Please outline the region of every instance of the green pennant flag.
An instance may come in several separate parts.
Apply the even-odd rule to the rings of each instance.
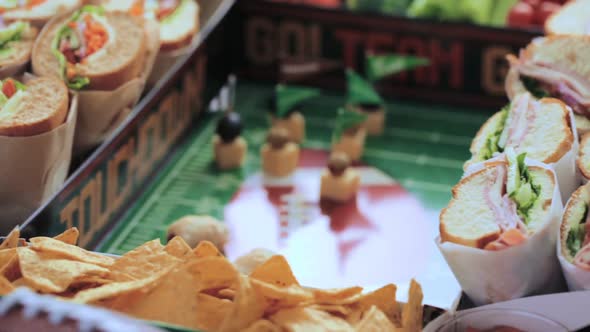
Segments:
[[[365,122],[367,118],[366,114],[354,111],[347,110],[343,108],[339,108],[337,117],[335,122],[335,126],[333,136],[333,140],[336,141],[340,138],[345,131],[356,126],[358,126]]]
[[[319,89],[294,86],[287,86],[280,84],[278,84],[275,89],[276,105],[276,115],[281,118],[286,117],[289,112],[296,106],[303,101],[320,95],[320,91]]]
[[[383,100],[375,90],[370,82],[367,81],[358,74],[351,69],[347,69],[346,73],[347,77],[348,94],[347,103],[355,105],[362,104],[383,104]]]
[[[396,74],[404,71],[413,69],[422,66],[430,65],[430,61],[426,58],[409,55],[389,54],[391,55],[371,55],[366,58],[365,66],[367,77],[370,81],[375,81],[390,75]]]

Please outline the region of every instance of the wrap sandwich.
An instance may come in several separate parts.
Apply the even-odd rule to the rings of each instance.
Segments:
[[[83,0],[5,0],[0,3],[0,14],[2,14],[2,18],[5,22],[24,21],[29,22],[34,26],[40,28],[54,16],[66,12],[71,11],[79,7],[83,4]]]
[[[590,289],[590,221],[588,212],[590,205],[590,183],[582,186],[572,194],[566,205],[561,222],[558,249],[558,255],[566,281],[571,291],[575,290]]]
[[[20,21],[5,25],[0,27],[0,78],[22,74],[31,57],[31,54],[35,38],[37,35],[37,29],[31,27],[29,23]]]
[[[527,158],[524,153],[518,155],[509,147],[504,153],[486,162],[470,166],[463,178],[452,190],[453,197],[448,206],[440,212],[440,236],[437,243],[442,253],[465,292],[478,305],[516,298],[543,291],[549,291],[556,285],[559,268],[555,254],[557,231],[562,205],[554,171],[549,166]]]
[[[505,88],[510,99],[523,92],[528,91],[537,98],[552,97],[559,99],[572,108],[576,121],[576,129],[580,135],[590,130],[590,122],[586,120],[590,117],[590,66],[586,65],[587,60],[590,56],[590,36],[564,35],[558,35],[534,39],[525,49],[521,50],[519,56],[510,55],[506,56],[510,64],[510,70],[506,79]]]
[[[579,154],[576,162],[584,183],[588,182],[590,179],[590,133],[585,133],[582,137],[580,141]]]
[[[466,166],[489,159],[508,148],[512,148],[518,153],[526,153],[529,158],[554,166],[558,178],[562,197],[568,198],[579,184],[575,162],[578,144],[571,111],[563,102],[553,98],[544,98],[537,100],[529,93],[525,92],[513,98],[512,102],[485,122],[476,135],[470,147],[471,159],[466,162]]]
[[[590,34],[590,0],[571,0],[565,4],[556,12],[546,20],[544,26],[546,34],[584,35]]]
[[[41,76],[50,76],[60,78],[73,90],[113,90],[127,82],[138,77],[144,68],[145,48],[146,39],[142,20],[123,13],[105,13],[101,7],[91,6],[86,6],[70,15],[62,16],[48,23],[41,33],[33,49],[32,64],[34,73]]]
[[[159,48],[163,51],[170,51],[179,49],[189,45],[199,29],[199,4],[194,0],[106,0],[102,2],[105,9],[109,11],[125,11],[137,16],[142,16],[148,19],[155,20],[159,23],[161,47]]]

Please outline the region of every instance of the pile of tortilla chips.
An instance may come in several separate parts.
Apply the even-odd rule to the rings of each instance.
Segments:
[[[210,242],[202,242],[193,250],[179,237],[175,237],[164,246],[158,240],[150,241],[118,258],[87,251],[76,246],[78,231],[73,227],[55,238],[41,237],[31,238],[28,245],[20,243],[18,230],[13,231],[0,246],[0,295],[6,294],[21,285],[41,293],[49,293],[71,301],[104,307],[143,319],[163,322],[206,331],[397,331],[412,332],[422,330],[422,293],[419,284],[411,282],[409,303],[402,307],[395,301],[396,285],[388,285],[373,292],[362,294],[362,287],[323,290],[306,288],[299,284],[283,256],[274,256],[258,267],[248,276],[241,274]]]

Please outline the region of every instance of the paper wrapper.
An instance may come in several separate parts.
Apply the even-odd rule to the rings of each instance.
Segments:
[[[134,105],[139,101],[145,85],[146,80],[154,64],[159,46],[159,37],[157,24],[151,22],[146,20],[146,29],[147,41],[146,45],[147,53],[145,66],[141,76],[126,83],[115,90],[111,91],[97,91],[85,90],[78,92],[79,98],[79,106],[78,123],[74,143],[74,154],[77,155],[84,153],[98,145],[112,133],[122,122],[131,111]]]
[[[441,243],[440,237],[436,237],[436,243],[461,286],[464,291],[476,305],[480,305],[504,301],[538,293],[555,291],[559,287],[560,279],[559,266],[555,253],[559,223],[563,207],[558,187],[556,186],[553,194],[552,203],[548,212],[548,219],[544,227],[528,238],[526,242],[520,245],[497,251],[491,251],[464,246],[449,242]],[[501,160],[505,156],[501,155],[486,162],[475,164],[467,169],[465,176],[483,168],[487,162]],[[528,159],[524,162],[530,166],[538,166],[552,170],[550,166]]]
[[[192,50],[194,45],[198,42],[198,33],[196,33],[190,44],[184,47],[177,50],[169,51],[159,52],[157,56],[151,73],[148,79],[147,84],[148,87],[153,87],[167,72],[177,61],[188,54]]]
[[[577,168],[576,159],[578,155],[579,147],[579,141],[576,129],[574,116],[570,107],[568,107],[570,119],[570,127],[571,125],[574,141],[572,147],[561,159],[554,163],[549,164],[555,171],[558,180],[562,201],[564,203],[568,200],[571,195],[579,186],[581,182],[581,174]]]
[[[0,184],[0,234],[5,234],[17,224],[22,222],[46,200],[60,189],[67,176],[70,164],[74,134],[76,124],[78,104],[78,96],[72,95],[70,102],[70,106],[66,120],[62,125],[50,131],[36,136],[16,137],[0,136]]]

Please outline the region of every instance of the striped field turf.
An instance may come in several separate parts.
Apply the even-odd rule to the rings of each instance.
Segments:
[[[146,190],[139,197],[119,223],[97,250],[117,254],[125,252],[149,240],[159,237],[164,241],[167,225],[185,214],[209,214],[222,219],[223,207],[238,188],[245,177],[260,169],[259,148],[264,140],[268,126],[266,115],[268,99],[272,92],[272,85],[242,82],[237,87],[236,108],[243,116],[245,123],[244,136],[249,146],[247,161],[243,169],[229,172],[218,172],[212,164],[211,138],[215,129],[217,115],[206,115]],[[480,126],[492,113],[423,103],[390,101],[388,105],[387,129],[382,137],[368,137],[363,160],[389,174],[417,197],[423,205],[434,213],[448,203],[451,188],[461,176],[463,163],[469,156],[468,149],[472,138]],[[343,104],[344,98],[342,94],[328,92],[306,104],[305,111],[307,136],[303,147],[316,148],[329,148],[333,123],[337,108]]]

